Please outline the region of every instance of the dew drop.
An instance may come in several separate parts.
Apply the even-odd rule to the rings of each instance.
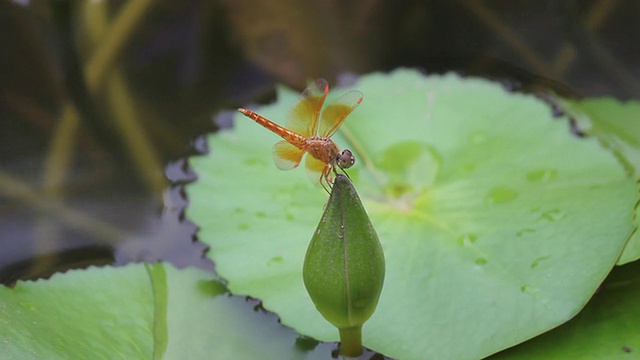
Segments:
[[[525,228],[521,230],[520,230],[515,234],[520,237],[526,234],[534,233],[536,230],[532,228]]]
[[[534,269],[538,267],[542,261],[546,260],[550,257],[548,256],[544,256],[536,259],[530,264],[531,269]]]
[[[476,241],[478,237],[477,235],[472,233],[468,233],[463,235],[458,238],[458,243],[463,246],[467,246],[471,245],[476,242]]]
[[[557,170],[548,168],[543,168],[545,169],[541,169],[530,172],[526,175],[526,179],[529,181],[534,182],[546,182],[552,180],[556,177],[557,173]]]
[[[259,218],[266,218],[266,213],[263,211],[256,211],[255,215]]]
[[[243,163],[248,166],[262,166],[266,165],[264,161],[262,159],[258,158],[246,158]]]
[[[543,218],[549,221],[554,222],[561,220],[565,217],[565,213],[559,209],[553,209],[542,213],[542,218]]]
[[[488,192],[487,197],[487,202],[490,204],[500,204],[512,201],[518,196],[518,192],[514,189],[507,187],[501,186],[493,188]]]
[[[478,265],[485,265],[487,263],[487,259],[485,258],[478,258],[475,260],[475,264]]]
[[[284,259],[280,256],[274,256],[276,257],[272,257],[267,263],[268,267],[269,266],[277,265],[283,263]]]
[[[527,286],[525,285],[521,285],[521,289],[520,287],[521,292],[526,292],[527,290]]]
[[[474,144],[479,144],[483,143],[487,141],[487,136],[485,133],[481,132],[474,132],[469,135],[469,141]]]
[[[241,223],[237,225],[237,229],[240,230],[248,230],[249,228],[249,224],[247,223]]]
[[[474,164],[466,164],[462,166],[462,168],[463,172],[467,173],[471,173],[472,172],[476,169],[476,165]]]
[[[27,310],[34,311],[38,309],[34,304],[27,302],[26,302],[22,301],[24,302],[19,302],[19,305],[23,308]]]

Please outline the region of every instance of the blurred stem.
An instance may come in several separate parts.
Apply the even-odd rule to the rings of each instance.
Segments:
[[[578,23],[577,37],[583,41],[586,54],[591,55],[591,57],[605,72],[619,83],[623,87],[628,91],[634,94],[640,94],[640,87],[638,79],[634,72],[628,68],[613,54],[609,50],[595,33],[582,24]]]
[[[75,148],[75,135],[80,124],[78,111],[68,100],[64,105],[61,118],[53,133],[53,138],[45,161],[44,184],[44,190],[48,197],[55,198],[60,198],[62,194],[63,185],[65,181],[65,175],[70,166],[71,161]]]
[[[512,48],[515,52],[521,56],[523,60],[535,69],[535,71],[541,74],[549,74],[552,70],[544,58],[535,51],[511,28],[507,25],[489,9],[482,4],[486,3],[473,0],[464,0],[463,3],[478,19],[482,23],[499,38],[508,46]]]
[[[118,14],[106,33],[99,46],[91,57],[91,59],[85,69],[86,82],[90,92],[95,92],[99,87],[105,75],[113,66],[113,64],[120,54],[127,43],[136,27],[151,8],[156,0],[137,0],[126,2]]]
[[[128,2],[120,11],[110,27],[107,20],[106,4],[102,2],[92,7],[93,11],[86,11],[86,19],[94,20],[87,22],[87,31],[91,44],[101,44],[94,52],[89,63],[84,70],[89,90],[94,92],[101,87],[105,72],[110,71],[111,75],[105,85],[105,91],[109,100],[109,109],[113,120],[117,127],[122,142],[148,187],[157,194],[161,194],[166,185],[162,170],[162,163],[151,141],[148,137],[140,121],[135,104],[135,96],[131,92],[120,68],[113,64],[130,38],[136,26],[151,8],[155,0],[139,0]],[[99,25],[93,27],[94,23]]]
[[[0,195],[20,202],[40,212],[50,219],[54,219],[74,230],[83,232],[104,240],[109,244],[115,244],[130,236],[128,233],[121,231],[109,224],[89,216],[82,212],[71,209],[59,201],[52,199],[48,199],[24,184],[25,182],[14,178],[0,171]]]
[[[362,354],[363,350],[362,343],[362,325],[348,328],[339,328],[340,342],[340,354],[345,356],[352,357],[356,357]]]
[[[54,131],[48,152],[44,162],[43,193],[46,200],[53,201],[62,201],[66,173],[71,166],[71,163],[76,146],[75,135],[80,124],[77,110],[70,101],[66,101],[63,108],[61,119]],[[52,221],[50,216],[45,215],[40,218],[35,233],[37,253],[44,254],[54,253],[58,245],[59,235],[59,227],[56,222]],[[41,256],[31,270],[32,274],[40,274],[46,271],[55,259],[50,256]]]
[[[133,102],[134,96],[129,90],[124,78],[123,73],[120,69],[115,69],[112,76],[108,80],[107,84],[109,101],[113,119],[123,140],[123,142],[146,183],[156,194],[161,194],[167,185],[162,171],[162,163],[150,140],[146,135],[143,127],[140,123],[136,108]]]
[[[94,49],[89,61],[84,67],[84,76],[89,94],[95,97],[101,90],[108,94],[110,115],[117,126],[119,133],[114,135],[118,137],[119,143],[126,148],[126,156],[132,159],[136,166],[134,170],[140,173],[141,177],[149,188],[157,194],[161,194],[166,185],[162,163],[158,154],[140,122],[135,104],[135,96],[130,92],[123,75],[116,63],[123,49],[129,42],[136,28],[155,3],[155,0],[134,0],[126,3],[120,10],[112,23],[108,21],[106,2],[89,3],[83,4],[82,13],[84,21],[84,33]],[[104,90],[104,79],[108,73],[113,75],[109,77]],[[62,124],[68,119],[63,117]]]
[[[594,31],[601,27],[612,16],[610,16],[618,6],[618,0],[599,0],[599,1],[592,3],[585,20],[585,25],[589,30]],[[571,42],[565,41],[565,43],[552,63],[552,72],[549,76],[561,79],[568,70],[578,54],[575,45]],[[570,7],[569,11],[574,11],[576,10]]]

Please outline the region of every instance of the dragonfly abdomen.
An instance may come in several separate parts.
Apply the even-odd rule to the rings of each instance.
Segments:
[[[280,136],[285,140],[297,147],[301,149],[304,147],[306,139],[305,137],[298,133],[285,128],[248,109],[240,108],[239,107],[238,111],[274,133]]]

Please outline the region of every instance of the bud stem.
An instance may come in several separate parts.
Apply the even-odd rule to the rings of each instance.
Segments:
[[[363,353],[362,341],[361,337],[362,333],[362,325],[346,328],[339,328],[340,342],[340,354],[344,356],[353,357],[357,357]]]

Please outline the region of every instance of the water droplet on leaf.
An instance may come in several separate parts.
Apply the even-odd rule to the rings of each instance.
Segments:
[[[519,193],[515,190],[511,188],[503,186],[493,188],[488,192],[487,197],[487,202],[490,204],[500,204],[512,201],[517,197]]]
[[[543,261],[549,258],[549,256],[544,256],[536,259],[531,263],[530,267],[533,269],[537,268],[540,264]]]
[[[485,265],[487,263],[487,259],[485,258],[479,258],[475,260],[475,264],[478,265]]]
[[[535,229],[531,228],[525,228],[521,230],[520,230],[515,234],[520,237],[526,234],[533,233],[536,231]]]
[[[536,182],[546,182],[552,180],[556,177],[557,173],[557,170],[548,168],[544,169],[540,169],[535,171],[530,172],[526,175],[526,179],[529,181]]]
[[[276,257],[272,257],[267,263],[268,266],[278,265],[282,263],[283,263],[283,258],[280,256],[274,256]]]
[[[565,217],[565,213],[559,209],[553,209],[548,211],[547,211],[542,214],[542,218],[543,218],[552,222],[555,222],[561,220]]]
[[[487,141],[487,136],[485,133],[481,132],[474,132],[469,135],[469,141],[474,144],[479,144],[483,143]]]
[[[465,234],[459,237],[458,241],[460,245],[465,246],[469,246],[476,242],[476,241],[478,237],[477,235],[472,233],[467,233],[469,234]]]

